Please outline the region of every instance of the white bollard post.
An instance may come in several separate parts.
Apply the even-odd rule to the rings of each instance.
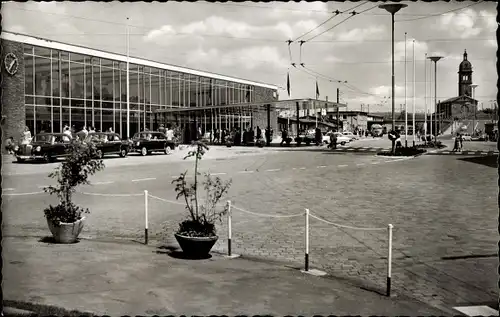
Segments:
[[[309,269],[309,209],[305,209],[305,271],[307,272]]]
[[[392,256],[392,237],[393,225],[389,223],[388,228],[388,256],[387,285],[387,296],[390,297],[391,291],[391,286]]]
[[[228,207],[228,254],[229,258],[231,255],[231,245],[232,232],[232,228],[231,209],[231,201],[227,201]]]
[[[145,243],[147,246],[148,242],[148,191],[146,190],[144,190],[145,208]]]

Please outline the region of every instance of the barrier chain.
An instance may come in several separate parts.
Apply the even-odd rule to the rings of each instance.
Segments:
[[[276,218],[289,218],[301,216],[305,213],[301,213],[290,215],[271,215],[258,213],[252,212],[233,206],[233,208],[241,211],[246,213],[258,216]]]
[[[357,230],[374,231],[386,230],[386,228],[369,228],[353,227],[334,223],[318,217],[312,214],[310,214],[309,209],[305,209],[306,216],[305,225],[306,226],[305,231],[305,271],[307,272],[309,268],[309,216],[321,221],[338,227]],[[392,241],[393,225],[389,223],[387,228],[388,232],[388,254],[387,273],[386,292],[386,296],[390,298],[391,290],[391,285],[392,263]]]
[[[232,232],[232,228],[231,209],[231,201],[227,201],[228,211],[228,256],[231,257],[231,246]]]

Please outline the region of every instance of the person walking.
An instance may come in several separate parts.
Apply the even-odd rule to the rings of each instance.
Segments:
[[[287,142],[288,137],[288,133],[287,129],[283,129],[282,132],[282,139],[280,145],[281,146],[283,146],[283,143],[286,142]]]
[[[22,134],[21,140],[21,144],[30,144],[32,139],[31,133],[28,127],[26,126]]]
[[[454,147],[452,151],[452,152],[456,152],[460,150],[460,139],[459,135],[461,134],[457,134],[454,141]]]

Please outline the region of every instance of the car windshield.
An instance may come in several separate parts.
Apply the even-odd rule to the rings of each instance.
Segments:
[[[53,135],[38,135],[34,137],[34,142],[42,142],[51,143],[54,137]]]

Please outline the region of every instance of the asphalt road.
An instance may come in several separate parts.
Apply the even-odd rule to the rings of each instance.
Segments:
[[[494,168],[496,157],[423,156],[412,159],[396,159],[376,156],[371,153],[355,154],[313,150],[296,151],[259,149],[252,153],[235,148],[229,149],[219,148],[201,162],[201,172],[209,171],[225,180],[232,179],[233,183],[228,197],[233,205],[233,252],[241,254],[303,265],[304,243],[304,217],[276,217],[303,213],[308,207],[313,215],[337,224],[365,228],[386,228],[388,223],[394,224],[393,261],[393,287],[396,293],[401,292],[443,309],[459,305],[496,301],[497,235],[497,172]],[[144,228],[144,190],[161,199],[149,198],[149,229],[154,243],[174,244],[173,233],[186,214],[181,203],[176,201],[171,180],[187,168],[192,175],[192,162],[182,161],[180,152],[171,156],[134,157],[105,160],[106,169],[92,178],[93,186],[83,186],[75,196],[75,203],[91,209],[82,237],[97,239],[122,238],[142,241]],[[311,218],[311,266],[373,289],[384,291],[386,277],[387,230],[371,231],[342,228]],[[3,235],[49,235],[42,209],[50,203],[57,204],[57,199],[41,193],[39,187],[51,183],[46,174],[55,164],[40,165],[10,164],[3,179]],[[220,239],[214,250],[226,252],[226,221],[219,226]]]

